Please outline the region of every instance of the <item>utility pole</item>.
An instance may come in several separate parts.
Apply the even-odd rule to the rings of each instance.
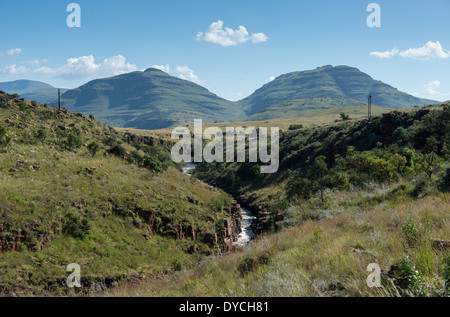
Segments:
[[[58,111],[62,110],[61,109],[61,98],[60,89],[58,89]]]
[[[368,99],[368,119],[370,122],[372,115],[372,93],[370,93]]]

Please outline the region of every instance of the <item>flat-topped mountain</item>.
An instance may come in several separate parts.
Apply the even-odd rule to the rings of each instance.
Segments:
[[[375,80],[367,74],[362,72],[356,68],[345,66],[325,66],[312,70],[285,74],[280,76],[256,91],[248,97],[238,102],[252,120],[260,120],[294,116],[300,115],[308,111],[317,110],[333,107],[367,105],[368,97],[372,92],[374,105],[395,108],[403,108],[428,105],[437,101],[416,98],[380,81]]]

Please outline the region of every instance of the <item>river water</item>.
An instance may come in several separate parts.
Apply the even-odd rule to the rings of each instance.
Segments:
[[[241,223],[241,232],[235,245],[242,247],[247,245],[251,240],[254,236],[254,234],[251,226],[253,222],[256,218],[250,211],[246,209],[241,207],[242,220]],[[182,168],[184,174],[190,175],[190,172],[196,168],[196,163],[190,163]]]

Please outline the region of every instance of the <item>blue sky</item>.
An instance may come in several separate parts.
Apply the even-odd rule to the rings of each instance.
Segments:
[[[211,0],[159,0],[97,1],[75,0],[81,7],[81,28],[69,28],[66,23],[67,15],[66,6],[73,1],[55,0],[38,1],[20,0],[10,1],[0,0],[0,81],[23,79],[39,80],[61,87],[74,88],[93,79],[160,65],[172,75],[197,82],[223,98],[237,100],[247,96],[273,78],[285,73],[310,69],[325,65],[347,65],[356,67],[372,76],[406,92],[422,97],[440,100],[450,100],[450,27],[448,23],[450,0],[435,0],[431,1],[407,0],[317,0],[313,1],[293,0],[268,1],[260,0],[221,1]],[[369,28],[365,22],[369,14],[366,10],[369,3],[378,3],[381,7],[381,28]]]

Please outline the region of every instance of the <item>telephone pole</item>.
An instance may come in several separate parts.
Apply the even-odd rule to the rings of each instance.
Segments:
[[[58,89],[58,111],[62,110],[61,109],[61,98],[60,89]]]
[[[368,119],[370,122],[372,115],[372,93],[370,93],[368,99]]]

